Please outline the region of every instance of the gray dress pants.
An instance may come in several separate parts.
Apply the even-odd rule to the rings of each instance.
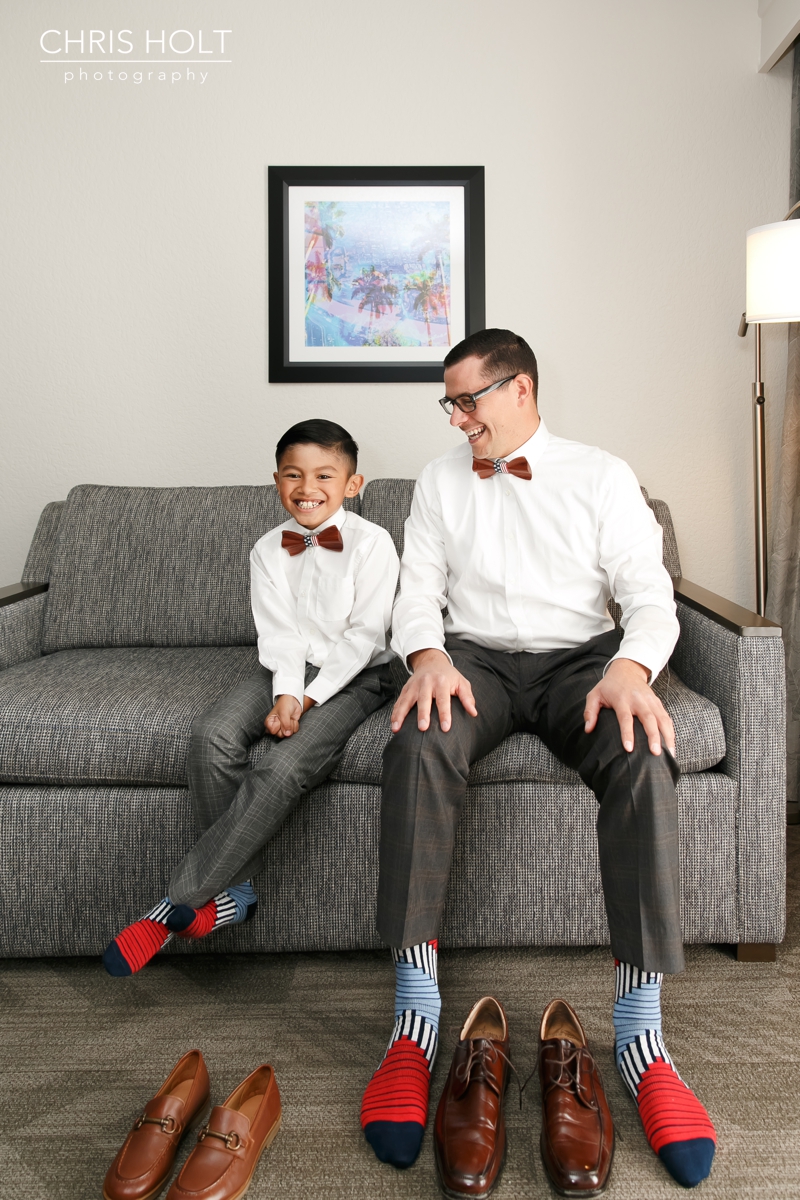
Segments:
[[[442,733],[434,706],[428,731],[420,733],[413,710],[384,752],[377,931],[385,942],[400,949],[436,937],[444,904],[456,827],[465,798],[470,764],[492,751],[511,731],[535,732],[561,761],[576,770],[599,801],[597,828],[602,883],[614,957],[649,971],[679,972],[684,966],[681,926],[676,783],[680,771],[668,750],[652,756],[642,725],[635,720],[635,746],[631,754],[623,750],[616,713],[602,708],[594,732],[584,733],[585,698],[620,645],[619,629],[595,637],[581,647],[542,653],[507,653],[486,649],[463,639],[448,638],[446,646],[458,670],[470,681],[479,715],[473,718],[454,699],[450,731]]]
[[[265,735],[264,720],[273,705],[271,672],[263,668],[195,719],[187,768],[191,797],[201,837],[173,872],[167,893],[174,904],[202,905],[225,888],[251,878],[261,868],[263,848],[299,801],[333,771],[352,732],[391,697],[393,688],[389,664],[365,669],[326,703],[314,706],[301,718],[298,732],[285,739],[273,738],[257,766],[250,768],[250,747]],[[317,668],[307,666],[305,684],[317,675]]]

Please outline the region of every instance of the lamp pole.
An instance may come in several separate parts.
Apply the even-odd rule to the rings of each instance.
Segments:
[[[751,322],[755,327],[755,379],[752,386],[753,410],[754,498],[755,533],[756,609],[759,615],[765,615],[768,582],[767,529],[766,451],[765,444],[765,396],[762,375],[762,363],[761,320],[756,316]],[[768,315],[761,313],[769,322],[793,320],[793,313],[772,310]],[[743,312],[738,331],[740,336],[745,337],[748,327],[747,314]],[[783,220],[787,222],[800,207],[800,200],[789,211]],[[778,229],[782,223],[778,223],[761,229]],[[778,308],[785,302],[784,298],[776,303]],[[748,309],[750,312],[750,295],[748,289]],[[758,229],[749,233],[759,233]],[[748,274],[750,269],[748,258]]]
[[[756,572],[756,611],[761,617],[765,615],[768,578],[767,535],[766,453],[765,448],[765,400],[761,361],[761,323],[755,323],[755,380],[752,386],[753,404],[754,496]]]

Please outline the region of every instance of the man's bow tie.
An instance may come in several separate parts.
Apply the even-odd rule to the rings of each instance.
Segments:
[[[496,474],[505,473],[510,474],[522,479],[531,480],[532,474],[528,461],[523,455],[508,461],[500,459],[473,458],[472,470],[478,473],[481,479],[489,478]]]
[[[287,550],[291,557],[304,552],[308,547],[315,546],[338,552],[343,551],[343,542],[341,534],[337,526],[333,525],[327,528],[317,535],[313,534],[301,535],[291,531],[284,531],[282,535],[281,547]]]

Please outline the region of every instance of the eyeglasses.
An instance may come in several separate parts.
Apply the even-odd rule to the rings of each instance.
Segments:
[[[475,393],[463,395],[453,399],[446,396],[439,399],[439,403],[447,415],[452,415],[455,406],[461,411],[467,413],[474,411],[478,400],[482,398],[516,378],[516,374],[491,384]]]

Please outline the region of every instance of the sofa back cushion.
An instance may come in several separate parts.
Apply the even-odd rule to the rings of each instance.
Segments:
[[[71,490],[61,515],[50,571],[50,584],[43,635],[43,652],[85,647],[246,645],[256,642],[249,600],[249,551],[263,534],[287,518],[273,486],[170,488],[136,488],[83,485]]]
[[[55,501],[46,505],[40,516],[28,554],[21,578],[24,583],[41,583],[48,582],[55,548],[60,520],[65,501]]]

